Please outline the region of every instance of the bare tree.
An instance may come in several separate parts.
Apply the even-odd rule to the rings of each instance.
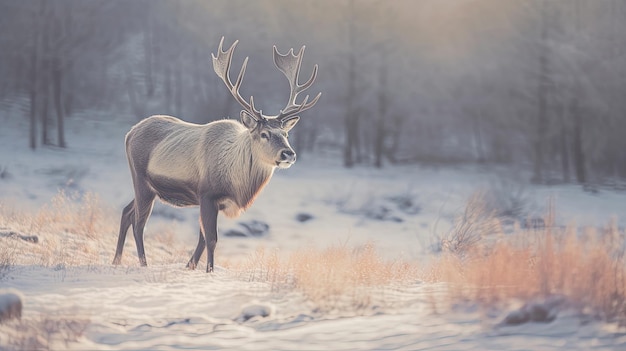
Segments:
[[[348,85],[346,105],[346,112],[344,118],[345,137],[344,152],[344,166],[349,167],[353,167],[355,163],[355,152],[358,148],[359,114],[355,101],[356,96],[356,81],[357,77],[356,72],[356,31],[355,0],[349,0],[348,37],[348,45],[349,49],[347,58],[348,64],[347,81]]]

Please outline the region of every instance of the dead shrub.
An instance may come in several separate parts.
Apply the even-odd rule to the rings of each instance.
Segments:
[[[437,246],[441,251],[453,254],[461,258],[464,257],[472,251],[479,250],[484,243],[483,239],[493,237],[493,235],[501,232],[500,221],[496,218],[496,214],[488,205],[488,193],[479,191],[472,194],[468,200],[463,212],[455,219],[451,228],[448,232],[439,237]]]

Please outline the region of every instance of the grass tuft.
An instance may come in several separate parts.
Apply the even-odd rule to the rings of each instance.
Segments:
[[[417,266],[413,263],[384,260],[377,252],[371,243],[358,248],[351,248],[344,246],[334,246],[322,250],[310,248],[299,250],[286,257],[281,257],[277,251],[267,252],[263,249],[257,250],[245,263],[232,268],[244,279],[271,283],[273,291],[298,290],[319,309],[325,311],[336,310],[343,311],[348,310],[352,311],[366,309],[392,303],[393,301],[385,298],[385,293],[396,284],[415,282],[417,275]]]

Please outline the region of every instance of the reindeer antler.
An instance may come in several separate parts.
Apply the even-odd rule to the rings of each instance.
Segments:
[[[214,71],[223,81],[232,95],[249,114],[258,121],[265,119],[261,111],[255,109],[253,97],[251,95],[249,104],[240,94],[239,91],[247,65],[248,57],[246,57],[234,85],[230,79],[229,72],[231,64],[233,51],[238,43],[237,39],[228,50],[223,51],[223,47],[224,37],[222,37],[219,44],[217,55],[218,56],[212,55]]]
[[[273,52],[274,62],[276,66],[287,78],[289,82],[291,91],[288,103],[280,112],[277,118],[282,121],[288,117],[292,116],[308,109],[314,106],[321,96],[321,91],[312,101],[308,102],[309,96],[308,94],[301,103],[297,105],[296,101],[298,94],[311,86],[316,79],[318,68],[317,63],[314,67],[313,72],[308,81],[301,85],[298,82],[300,67],[305,47],[303,45],[296,56],[291,48],[287,54],[280,54],[274,45]]]

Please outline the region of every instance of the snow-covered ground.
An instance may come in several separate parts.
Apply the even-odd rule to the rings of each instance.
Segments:
[[[499,324],[509,310],[505,308],[488,312],[476,307],[443,308],[436,300],[445,286],[420,282],[386,287],[372,293],[382,297],[384,304],[364,310],[321,311],[297,291],[273,289],[271,284],[240,279],[220,262],[242,260],[260,248],[287,254],[308,247],[324,248],[339,245],[358,247],[371,242],[384,258],[419,262],[431,255],[432,246],[476,190],[489,189],[502,193],[519,191],[524,199],[528,217],[542,217],[551,198],[555,203],[558,224],[603,225],[615,219],[620,227],[625,226],[626,194],[600,188],[598,192],[586,192],[573,184],[550,187],[529,185],[519,172],[491,168],[415,166],[391,167],[380,170],[367,168],[343,169],[337,159],[304,154],[291,169],[278,171],[248,212],[236,220],[219,218],[220,235],[216,255],[217,272],[209,274],[184,268],[198,237],[197,209],[173,209],[164,205],[157,206],[146,230],[146,244],[161,225],[174,228],[177,243],[189,249],[172,264],[151,264],[151,252],[147,249],[148,268],[139,268],[130,234],[121,267],[110,266],[115,248],[100,254],[96,264],[60,266],[17,265],[0,282],[0,287],[16,288],[24,295],[24,319],[45,315],[88,321],[80,339],[68,345],[50,341],[53,348],[143,350],[170,349],[314,350],[389,349],[424,350],[557,350],[626,349],[626,333],[610,324],[587,320],[563,310],[554,322],[504,326]],[[103,203],[119,212],[132,198],[131,182],[123,147],[124,134],[131,126],[126,120],[68,120],[68,149],[42,148],[34,152],[27,148],[28,123],[0,117],[0,204],[6,208],[36,209],[49,202],[59,189],[79,193],[93,192],[100,196]],[[231,237],[222,234],[254,219],[270,226],[268,232],[258,237]],[[0,334],[0,350],[7,343]],[[112,243],[118,233],[107,233]],[[18,239],[4,238],[0,245]]]

